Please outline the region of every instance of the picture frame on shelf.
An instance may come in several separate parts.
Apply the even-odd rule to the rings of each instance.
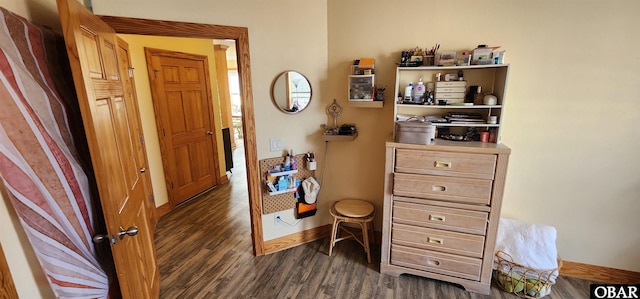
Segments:
[[[438,60],[437,64],[439,65],[448,66],[455,65],[456,63],[456,57],[457,53],[453,51],[449,51],[451,52],[442,52],[438,54]]]

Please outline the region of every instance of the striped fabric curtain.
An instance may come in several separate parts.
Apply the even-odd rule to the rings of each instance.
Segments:
[[[68,62],[55,60],[62,55],[66,55],[64,48],[60,48],[61,36],[31,24],[27,20],[0,7],[0,174],[13,205],[55,295],[59,298],[108,298],[109,278],[99,262],[92,240],[97,219],[102,219],[91,200],[91,171],[83,168],[79,153],[86,153],[85,147],[73,145],[78,142],[71,133],[82,129],[71,101],[76,101],[72,82],[61,82],[57,80],[70,78]]]

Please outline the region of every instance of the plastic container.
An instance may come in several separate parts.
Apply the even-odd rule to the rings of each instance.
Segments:
[[[404,100],[406,101],[410,101],[412,100],[413,86],[412,82],[409,82],[408,86],[405,89],[404,96]]]
[[[417,144],[428,145],[434,143],[435,137],[436,127],[430,122],[408,121],[400,121],[396,123],[396,128],[395,141],[401,143]]]
[[[426,87],[423,83],[422,79],[423,78],[419,79],[418,83],[413,89],[413,102],[424,102],[424,100],[423,98],[426,91]]]
[[[297,160],[293,149],[291,149],[290,152],[290,169],[292,170],[296,170],[297,168]]]

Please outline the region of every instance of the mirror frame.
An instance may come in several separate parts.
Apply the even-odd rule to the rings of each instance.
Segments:
[[[274,79],[271,85],[271,98],[274,105],[282,112],[288,114],[297,114],[305,110],[309,105],[312,99],[313,95],[313,89],[309,80],[305,75],[298,71],[292,70],[287,70],[278,74]],[[291,72],[296,73],[305,79],[309,87],[309,99],[306,106],[294,112],[287,110],[279,105],[275,93],[275,88],[276,84],[281,78],[286,77],[287,73]]]

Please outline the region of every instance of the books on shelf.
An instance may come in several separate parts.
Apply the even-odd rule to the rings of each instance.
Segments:
[[[450,123],[456,124],[475,123],[483,123],[487,121],[483,118],[481,114],[477,113],[455,112],[448,112],[446,116],[444,118]]]

